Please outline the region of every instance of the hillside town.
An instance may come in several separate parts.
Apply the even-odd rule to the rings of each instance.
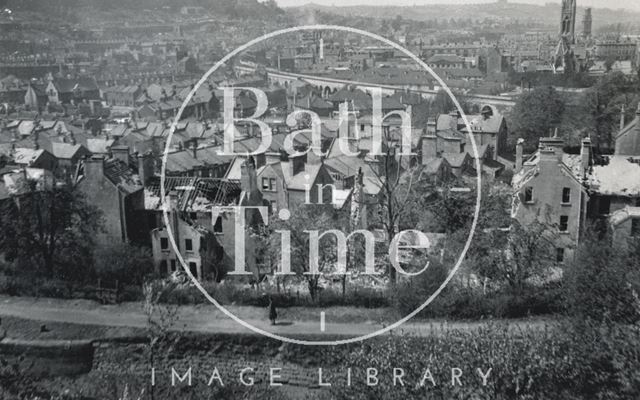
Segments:
[[[618,25],[610,23],[612,10],[583,6],[576,0],[541,7],[502,0],[477,6],[496,17],[422,19],[416,5],[416,20],[398,14],[381,17],[333,13],[330,8],[311,5],[281,9],[277,1],[227,0],[218,2],[145,0],[134,6],[124,1],[8,1],[0,12],[0,264],[1,321],[10,319],[6,332],[0,321],[0,359],[4,338],[23,337],[30,323],[39,325],[39,339],[63,339],[79,325],[130,328],[125,336],[150,335],[151,343],[166,343],[172,331],[233,334],[242,332],[229,313],[279,340],[314,334],[353,338],[373,335],[408,316],[417,318],[416,326],[430,320],[533,320],[532,325],[571,318],[635,326],[640,318],[638,302],[640,242],[640,11],[620,12]],[[22,398],[18,376],[0,372],[6,383],[6,398]],[[209,301],[234,311],[198,318],[197,307]],[[107,343],[91,364],[116,365]],[[317,398],[357,398],[323,388],[321,368]],[[46,320],[42,306],[20,306],[22,299],[51,299]],[[231,51],[261,36],[265,38],[220,64]],[[307,387],[296,374],[283,378],[294,388]],[[528,7],[540,13],[526,19],[510,18]],[[99,302],[103,310],[86,306],[73,301]],[[303,27],[271,37],[267,34],[293,27]],[[557,398],[538,393],[526,398]],[[368,398],[389,398],[384,391]],[[56,394],[47,380],[45,393]]]

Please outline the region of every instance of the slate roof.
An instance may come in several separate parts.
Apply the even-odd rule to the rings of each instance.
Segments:
[[[337,172],[346,177],[356,176],[361,169],[363,173],[363,181],[365,194],[374,195],[378,194],[382,186],[382,176],[379,177],[367,162],[361,158],[348,156],[349,155],[340,155],[340,156],[328,158],[324,160],[324,164],[328,169]]]
[[[340,103],[347,102],[353,105],[353,108],[357,110],[364,110],[372,108],[372,101],[370,96],[360,89],[355,89],[343,88],[334,93],[326,99],[334,103]]]
[[[295,106],[300,108],[307,109],[333,109],[333,103],[326,101],[320,97],[309,94],[302,98],[296,100]]]
[[[426,61],[428,63],[463,63],[465,59],[461,57],[456,55],[444,54],[435,54]]]
[[[20,165],[30,165],[36,161],[45,153],[45,149],[38,149],[38,150],[27,148],[16,148],[13,156],[14,162]]]
[[[66,78],[56,78],[53,82],[58,92],[63,93],[67,93],[72,92],[76,89],[83,91],[94,91],[99,90],[98,86],[94,78],[86,77],[79,77],[70,79]]]
[[[411,92],[396,92],[390,97],[395,99],[401,103],[401,104],[414,106],[422,103],[425,101],[420,94],[415,93]]]
[[[85,147],[79,144],[73,145],[69,143],[65,143],[51,142],[51,152],[56,158],[61,159],[72,159],[79,152]],[[85,153],[90,153],[87,149]]]

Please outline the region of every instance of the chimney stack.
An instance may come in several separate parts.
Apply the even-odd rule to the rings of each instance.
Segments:
[[[154,174],[154,162],[151,151],[147,151],[146,153],[138,155],[137,159],[138,163],[138,174],[142,184],[146,186],[150,179]]]
[[[85,178],[90,179],[97,179],[101,178],[104,174],[104,157],[100,155],[95,155],[86,159],[84,165],[84,174]]]
[[[127,146],[113,146],[111,149],[111,154],[113,158],[118,160],[122,162],[127,165],[129,165],[129,147]]]
[[[516,173],[520,171],[522,169],[523,165],[523,155],[524,139],[520,137],[517,141],[516,148],[516,160],[515,171]]]
[[[437,138],[435,135],[423,135],[422,138],[422,165],[426,165],[429,161],[438,157]]]
[[[295,157],[291,157],[289,158],[292,172],[291,171],[291,176],[294,176],[301,172],[305,171],[305,156],[299,156]]]
[[[564,153],[564,140],[560,138],[556,137],[552,137],[550,138],[540,138],[539,144],[541,149],[552,151],[556,156],[556,158],[560,161],[562,160]]]
[[[589,137],[587,137],[582,140],[581,147],[581,170],[585,177],[586,176],[586,172],[589,168],[591,164],[591,141]]]
[[[458,129],[458,122],[459,116],[457,112],[453,111],[454,112],[449,113],[450,119],[449,124],[449,128],[452,130],[457,131]]]
[[[39,140],[39,131],[35,130],[33,134],[33,144],[34,150],[38,150],[40,149]]]
[[[246,161],[242,163],[241,168],[241,188],[249,197],[256,192],[257,188],[257,178],[256,171],[255,162],[253,157],[249,157]]]

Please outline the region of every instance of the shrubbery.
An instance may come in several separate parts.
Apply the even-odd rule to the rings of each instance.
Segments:
[[[386,290],[382,290],[364,287],[351,288],[347,290],[344,297],[340,291],[334,288],[325,288],[319,292],[315,301],[306,293],[297,291],[293,293],[289,291],[277,292],[266,292],[253,289],[248,286],[229,283],[213,283],[205,282],[201,284],[210,295],[223,305],[240,305],[262,307],[267,307],[269,302],[268,296],[270,296],[278,307],[317,307],[350,306],[368,308],[379,308],[392,306]],[[207,303],[208,301],[196,287],[189,286],[181,288],[177,288],[166,294],[161,300],[162,302],[182,305]]]

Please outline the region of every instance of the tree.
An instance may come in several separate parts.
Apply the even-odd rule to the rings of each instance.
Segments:
[[[513,109],[511,125],[516,134],[515,138],[523,138],[525,142],[524,148],[526,152],[533,152],[538,147],[538,138],[549,136],[552,131],[560,125],[565,109],[565,103],[560,94],[552,87],[539,87],[522,95]],[[515,142],[511,145],[515,148]]]
[[[149,341],[149,364],[151,368],[156,368],[156,353],[159,349],[160,345],[168,339],[171,331],[174,327],[179,319],[178,308],[176,305],[162,304],[162,300],[166,298],[173,291],[177,288],[177,283],[167,279],[164,280],[150,281],[143,283],[143,291],[144,297],[143,310],[147,318],[147,334]],[[150,385],[149,397],[154,400],[156,396],[154,385]],[[164,352],[166,353],[173,351],[173,345],[170,345]]]
[[[611,56],[609,56],[605,61],[605,65],[604,63],[607,72],[611,72],[613,66],[616,62],[617,61],[615,57]]]
[[[403,22],[403,19],[401,15],[397,15],[393,21],[391,23],[392,30],[396,32],[399,31],[402,26]]]
[[[638,92],[640,88],[637,80],[626,76],[620,72],[614,72],[606,75],[592,88],[585,94],[585,99],[581,103],[581,107],[574,111],[582,117],[586,127],[595,132],[594,142],[597,148],[604,147],[610,149],[613,145],[613,134],[617,131],[623,106],[626,113],[626,120],[630,121],[633,117],[639,100]]]
[[[318,231],[320,235],[326,231],[336,229],[336,221],[332,216],[331,206],[311,205],[301,205],[291,212],[290,218],[286,221],[278,221],[273,223],[274,227],[271,237],[271,250],[277,254],[278,259],[282,259],[283,253],[288,251],[291,264],[291,271],[300,278],[306,281],[310,296],[313,301],[317,301],[320,285],[320,280],[323,274],[335,272],[335,265],[337,261],[337,242],[334,235],[326,235],[319,240],[318,247],[318,271],[311,271],[310,256],[310,235],[307,231]],[[290,231],[290,249],[283,249],[281,243],[281,234],[276,231]]]
[[[516,295],[521,295],[532,279],[543,279],[548,273],[551,267],[556,264],[554,243],[555,239],[554,228],[538,221],[525,225],[520,224],[517,220],[513,220],[509,232],[497,229],[480,232],[476,241],[474,254],[474,270],[481,275],[507,287]]]
[[[567,308],[571,315],[584,320],[588,319],[600,322],[608,322],[613,321],[631,323],[638,321],[640,317],[638,303],[638,293],[640,293],[640,277],[637,271],[638,253],[637,241],[631,248],[624,248],[621,243],[614,243],[612,233],[608,228],[603,232],[592,225],[586,229],[581,242],[577,250],[574,261],[569,264],[565,272],[566,301]]]
[[[432,109],[435,114],[446,114],[450,112],[455,109],[455,105],[450,97],[446,91],[441,88],[436,94],[436,96],[433,101]]]
[[[100,210],[87,203],[82,192],[71,187],[53,185],[51,189],[45,190],[37,189],[35,182],[26,182],[31,187],[22,195],[13,197],[0,205],[0,242],[0,250],[10,262],[14,260],[26,263],[44,273],[48,277],[52,277],[56,272],[61,278],[81,279],[80,274],[88,272],[86,266],[91,264],[96,235],[101,228],[102,216]]]

